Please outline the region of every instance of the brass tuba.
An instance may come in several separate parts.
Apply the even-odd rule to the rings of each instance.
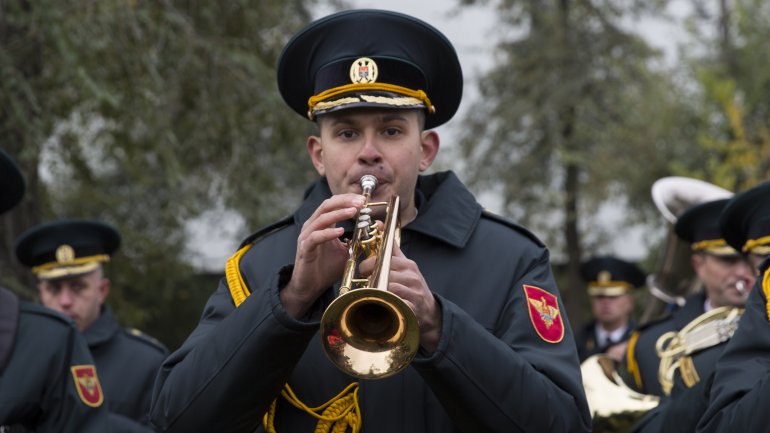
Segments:
[[[664,394],[670,395],[674,385],[676,371],[679,370],[683,382],[686,387],[690,388],[699,382],[700,378],[693,362],[693,355],[701,351],[722,343],[730,339],[737,328],[744,309],[739,307],[723,306],[702,314],[679,331],[671,331],[664,334],[656,341],[656,351],[661,360],[658,375]]]
[[[657,265],[657,271],[647,277],[647,284],[651,295],[639,321],[643,323],[660,315],[667,304],[684,305],[684,296],[690,293],[696,288],[694,275],[689,260],[691,253],[690,245],[680,241],[673,230],[673,225],[681,214],[688,208],[697,204],[730,196],[730,192],[707,182],[683,177],[666,177],[654,182],[651,192],[655,205],[670,225],[664,251]],[[592,415],[594,432],[628,432],[646,412],[658,405],[659,400],[658,396],[642,394],[631,388],[620,375],[618,363],[602,353],[588,358],[581,365],[584,388]]]
[[[370,202],[371,196],[377,184],[377,179],[371,175],[364,175],[360,180],[365,201],[364,205],[358,213],[352,239],[348,241],[349,255],[342,278],[338,296],[327,308],[322,317],[320,333],[324,350],[329,359],[343,372],[362,379],[378,379],[394,375],[408,366],[419,348],[419,330],[416,316],[409,306],[398,296],[388,291],[388,277],[394,242],[398,242],[399,230],[398,214],[400,201],[398,196],[392,196],[388,202]],[[356,271],[359,258],[376,257],[375,271],[367,278],[359,278]],[[386,206],[386,215],[382,230],[372,218],[372,208],[376,206]]]
[[[604,354],[598,354],[588,357],[581,365],[581,371],[584,389],[592,418],[594,432],[627,432],[648,411],[656,407],[660,401],[658,396],[642,394],[630,388],[619,375],[617,362]]]
[[[684,305],[684,297],[698,288],[690,263],[691,250],[689,244],[680,240],[673,231],[673,226],[681,214],[694,205],[732,196],[730,191],[704,181],[685,177],[672,176],[659,179],[652,185],[651,192],[653,201],[659,211],[670,224],[663,254],[658,260],[657,271],[647,277],[647,286],[651,294],[640,318],[640,323],[645,323],[659,316],[667,304],[675,304],[680,307]]]

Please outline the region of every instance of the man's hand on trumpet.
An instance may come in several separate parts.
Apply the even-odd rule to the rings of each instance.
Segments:
[[[281,302],[288,313],[296,318],[301,317],[323,292],[338,280],[343,271],[348,255],[348,247],[338,239],[343,233],[343,228],[335,226],[340,222],[351,219],[364,204],[364,196],[356,194],[340,194],[331,197],[323,202],[305,223],[298,237],[296,255],[291,279],[280,293]]]

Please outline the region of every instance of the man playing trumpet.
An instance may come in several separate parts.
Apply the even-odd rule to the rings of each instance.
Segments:
[[[302,203],[293,215],[250,236],[228,263],[227,277],[207,303],[200,324],[179,350],[170,356],[160,371],[153,399],[152,419],[163,431],[274,432],[352,431],[379,432],[460,432],[589,431],[590,420],[582,387],[574,340],[551,270],[547,248],[527,230],[485,211],[451,171],[424,176],[439,151],[439,135],[431,129],[450,120],[459,105],[463,81],[459,63],[452,44],[431,25],[402,14],[371,9],[337,13],[312,23],[289,40],[278,63],[278,86],[289,107],[318,124],[318,134],[307,139],[307,151],[321,178],[308,189]],[[364,206],[360,178],[372,174],[378,181],[370,199],[384,202],[394,195],[400,197],[401,242],[393,246],[387,290],[402,299],[418,320],[419,348],[410,365],[401,372],[378,380],[359,380],[335,368],[324,356],[317,330],[326,307],[337,297],[339,281],[351,249],[345,229]],[[372,257],[359,263],[361,273],[368,276],[378,265]]]

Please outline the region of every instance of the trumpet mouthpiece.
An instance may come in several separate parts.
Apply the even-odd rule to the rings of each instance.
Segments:
[[[746,291],[746,283],[742,280],[738,280],[740,281],[736,282],[735,286],[737,290],[740,294],[744,294]]]
[[[377,185],[377,180],[375,176],[371,175],[365,175],[361,177],[360,182],[364,194],[370,193],[374,190]]]

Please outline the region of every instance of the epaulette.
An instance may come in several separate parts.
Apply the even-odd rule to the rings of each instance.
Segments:
[[[289,215],[281,220],[259,229],[244,239],[238,248],[240,251],[243,247],[252,243],[258,239],[263,237],[271,233],[289,225],[294,221],[294,215]]]
[[[130,337],[134,339],[142,342],[158,350],[164,354],[168,352],[167,348],[160,341],[136,328],[125,328],[124,330],[126,334]]]
[[[545,247],[545,245],[536,235],[526,228],[500,215],[496,214],[485,208],[482,211],[482,217],[487,218],[502,224],[522,234],[531,240],[537,245],[541,247]]]

